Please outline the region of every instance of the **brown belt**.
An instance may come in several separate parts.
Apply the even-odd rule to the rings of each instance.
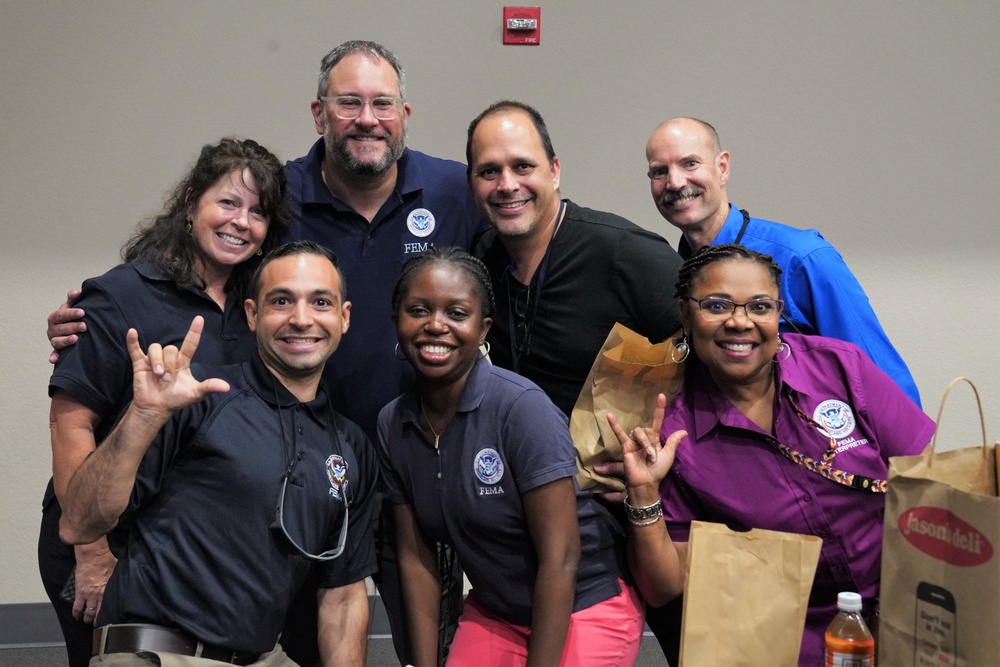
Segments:
[[[104,626],[94,630],[93,637],[93,655],[98,656],[103,654],[120,653],[160,652],[191,656],[196,656],[225,663],[240,665],[249,665],[257,661],[262,654],[235,651],[201,643],[178,631],[160,626],[147,624],[120,624]]]

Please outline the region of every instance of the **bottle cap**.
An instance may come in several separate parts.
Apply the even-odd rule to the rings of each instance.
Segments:
[[[861,611],[862,607],[862,597],[857,592],[840,592],[838,595],[838,609],[846,611]]]

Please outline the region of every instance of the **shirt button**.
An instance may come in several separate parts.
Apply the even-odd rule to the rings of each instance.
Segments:
[[[442,477],[442,476],[441,472],[438,472],[437,475],[437,479],[441,479]]]
[[[804,502],[811,502],[811,495],[807,494],[804,494],[802,498]]]

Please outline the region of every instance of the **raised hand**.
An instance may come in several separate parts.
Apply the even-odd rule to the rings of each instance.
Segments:
[[[158,343],[151,344],[145,354],[141,351],[136,330],[131,328],[125,337],[133,366],[133,408],[141,413],[164,421],[176,411],[201,400],[210,393],[229,391],[230,385],[222,379],[214,378],[199,381],[190,373],[190,362],[199,344],[204,321],[200,315],[193,320],[180,349],[172,345],[163,347]]]
[[[687,431],[677,431],[670,435],[665,442],[661,442],[659,433],[662,426],[666,404],[666,396],[659,394],[650,427],[634,427],[631,435],[627,434],[612,414],[608,413],[607,417],[612,429],[619,441],[623,454],[626,483],[629,487],[658,486],[671,467],[677,447],[683,438],[687,436]]]

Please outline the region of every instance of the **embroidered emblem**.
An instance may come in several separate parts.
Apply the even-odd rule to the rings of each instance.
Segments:
[[[409,230],[414,236],[421,237],[429,236],[435,230],[435,216],[428,210],[421,207],[410,212],[407,217],[407,226]]]
[[[331,455],[326,461],[326,470],[331,486],[330,495],[340,500],[346,491],[346,487],[348,483],[347,474],[348,465],[340,455]]]
[[[475,457],[473,466],[476,477],[483,483],[492,485],[497,483],[502,479],[504,472],[504,468],[503,463],[497,451],[490,448],[485,448],[477,453]]]
[[[833,399],[824,401],[817,406],[813,415],[813,419],[824,428],[819,429],[825,436],[840,439],[847,437],[854,431],[856,423],[852,410],[846,403]]]

